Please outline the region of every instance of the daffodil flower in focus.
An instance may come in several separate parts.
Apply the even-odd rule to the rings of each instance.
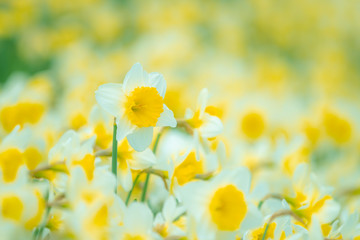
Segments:
[[[99,105],[107,112],[116,117],[117,131],[117,140],[120,141],[126,137],[133,148],[137,151],[143,151],[151,144],[154,127],[166,127],[164,126],[176,127],[177,123],[172,112],[164,103],[164,98],[166,90],[166,83],[162,75],[158,73],[152,73],[148,74],[139,63],[136,63],[126,75],[123,84],[117,83],[110,83],[101,85],[95,93],[96,99]]]

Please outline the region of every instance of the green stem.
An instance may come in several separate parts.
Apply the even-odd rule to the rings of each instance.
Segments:
[[[44,219],[40,226],[37,230],[35,230],[34,234],[34,238],[35,240],[40,239],[41,239],[43,231],[47,223],[47,222],[51,208],[52,207],[48,206],[47,205],[45,214]],[[50,189],[49,191],[47,191],[45,196],[46,202],[48,202],[50,193]]]
[[[306,226],[306,225],[301,217],[291,210],[285,209],[281,210],[280,210],[272,214],[272,215],[268,221],[263,234],[262,239],[263,240],[265,240],[266,236],[269,226],[276,218],[284,216],[289,216],[295,219],[300,222]]]
[[[153,147],[153,152],[155,155],[158,145],[159,141],[162,131],[162,129],[158,134]]]
[[[115,176],[116,180],[115,187],[115,194],[117,191],[117,145],[118,145],[116,137],[117,127],[116,123],[116,119],[114,118],[113,135],[112,153],[112,172]]]
[[[150,177],[150,173],[147,173],[145,182],[141,198],[141,201],[144,202],[146,198],[146,194],[149,182]],[[162,129],[161,129],[158,134],[155,141],[153,148],[153,153],[156,154],[157,147],[158,147],[159,140],[162,132]]]
[[[135,179],[133,183],[133,185],[127,196],[125,204],[128,205],[128,203],[132,194],[133,191],[135,187],[142,172],[139,172]]]
[[[266,225],[262,239],[263,240],[265,240],[266,235],[269,227],[269,223],[266,224],[268,225]]]
[[[147,173],[145,182],[144,187],[141,198],[141,202],[144,202],[146,198],[146,194],[148,186],[150,175],[150,173]]]

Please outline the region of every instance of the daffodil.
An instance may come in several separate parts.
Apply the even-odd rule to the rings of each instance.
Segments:
[[[164,238],[173,236],[173,237],[177,236],[175,237],[185,236],[185,232],[182,229],[175,225],[176,219],[182,215],[180,214],[183,214],[185,210],[183,206],[177,206],[176,200],[174,196],[169,196],[164,203],[162,211],[157,214],[154,220],[155,230],[160,236]]]
[[[360,234],[359,213],[355,212],[351,214],[341,214],[343,215],[342,219],[343,223],[339,227],[338,225],[338,221],[335,221],[332,227],[333,231],[329,232],[329,236],[327,236],[332,238],[341,236],[344,239],[349,239],[354,238],[352,239],[356,240],[360,239]],[[336,225],[337,229],[333,229],[335,228]]]
[[[51,167],[43,173],[45,177],[52,181],[54,185],[58,187],[63,188],[65,184],[67,179],[64,173],[68,174],[71,169],[75,167],[80,166],[83,170],[87,176],[88,180],[92,180],[94,175],[96,157],[95,157],[93,148],[95,143],[95,136],[92,137],[81,142],[80,136],[78,133],[72,130],[69,130],[63,134],[63,135],[55,145],[50,149],[48,159],[48,163]]]
[[[65,190],[67,203],[70,207],[69,211],[64,212],[62,221],[64,226],[68,233],[79,239],[109,239],[112,234],[110,230],[122,223],[122,218],[125,208],[124,202],[114,194],[115,179],[113,175],[105,169],[96,169],[93,179],[89,180],[85,172],[82,167],[78,166],[71,169]]]
[[[97,105],[95,105],[91,111],[90,113],[90,117],[89,121],[91,126],[87,131],[87,133],[96,135],[96,141],[95,143],[97,147],[101,149],[105,149],[109,148],[112,140],[112,134],[111,123],[113,122],[110,116],[102,109]]]
[[[166,90],[166,83],[162,75],[158,73],[152,73],[148,74],[139,63],[136,63],[126,75],[123,84],[117,83],[110,83],[101,85],[95,93],[96,99],[99,105],[107,112],[116,117],[117,131],[116,139],[119,141],[126,137],[133,148],[137,151],[143,151],[152,143],[153,127],[166,127],[164,126],[176,127],[177,123],[172,112],[164,103],[164,98]]]
[[[250,174],[248,170],[244,168],[239,168],[231,170],[224,170],[209,181],[197,181],[188,183],[180,189],[180,200],[183,202],[189,216],[195,219],[197,228],[196,232],[199,239],[234,239],[237,233],[243,234],[248,230],[259,226],[262,221],[261,213],[257,209],[248,199],[250,186]]]
[[[208,153],[208,154],[201,153],[199,159],[196,158],[195,149],[191,148],[184,154],[179,155],[171,164],[168,164],[172,167],[169,169],[170,183],[170,191],[176,192],[178,187],[184,185],[189,182],[194,181],[201,177],[206,178],[211,176],[217,169],[218,165],[217,160],[218,160],[216,156],[212,154]]]
[[[118,165],[118,180],[121,185],[125,191],[129,191],[133,184],[132,174],[131,170],[143,170],[152,166],[156,163],[156,158],[152,151],[148,148],[141,152],[136,152],[129,146],[128,142],[125,138],[118,147],[117,157]]]
[[[312,218],[315,216],[320,223],[320,224],[329,223],[333,221],[338,215],[340,211],[340,205],[335,201],[331,195],[332,189],[331,187],[324,186],[319,183],[317,178],[313,175],[310,175],[308,165],[304,164],[300,164],[296,169],[293,178],[293,186],[295,194],[295,197],[289,199],[292,204],[292,208],[299,216],[303,218],[306,223],[311,223]]]
[[[18,181],[22,182],[26,181],[26,175],[28,171],[26,167],[26,163],[28,159],[28,157],[24,152],[26,148],[28,135],[26,134],[30,132],[19,131],[20,126],[16,126],[2,141],[0,144],[0,182],[9,184],[14,183]]]
[[[9,186],[3,185],[1,186],[0,195],[0,219],[1,225],[9,226],[9,229],[16,228],[13,231],[14,236],[23,234],[31,231],[40,224],[43,219],[45,212],[45,206],[44,193],[46,188],[48,188],[45,183],[31,184],[24,182],[18,182]]]
[[[199,160],[199,154],[200,142],[208,138],[212,138],[218,136],[223,130],[223,126],[221,121],[207,104],[208,100],[208,91],[206,88],[201,90],[200,94],[199,94],[195,111],[188,109],[186,110],[185,119],[186,123],[193,129],[194,140],[194,144],[196,149],[196,156]]]

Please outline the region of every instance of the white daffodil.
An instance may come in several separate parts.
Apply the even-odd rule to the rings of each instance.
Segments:
[[[51,165],[58,170],[54,172],[53,170],[51,179],[52,183],[58,188],[63,189],[68,176],[62,173],[70,171],[73,167],[80,166],[84,171],[88,179],[92,180],[95,168],[95,161],[96,159],[94,154],[93,147],[95,143],[95,136],[92,137],[81,142],[80,136],[78,133],[72,130],[67,130],[69,131],[65,132],[53,148],[51,148],[49,152],[48,159],[49,165]]]
[[[223,126],[221,121],[218,116],[217,116],[211,111],[209,109],[207,105],[208,99],[208,91],[206,88],[200,91],[197,103],[195,112],[187,108],[185,116],[186,121],[194,131],[195,148],[197,149],[196,154],[197,152],[197,159],[199,159],[199,153],[200,143],[203,138],[212,138],[218,136],[223,130]]]
[[[22,182],[26,182],[26,175],[28,171],[26,168],[26,164],[27,158],[24,150],[26,149],[27,141],[30,132],[23,131],[19,131],[20,126],[16,126],[11,133],[6,136],[0,143],[0,183],[12,184],[18,181]]]
[[[8,226],[9,228],[6,232],[11,229],[11,225],[17,229],[13,229],[14,238],[7,238],[2,236],[1,239],[18,239],[22,235],[18,235],[18,234],[24,231],[31,232],[42,220],[45,212],[46,204],[45,206],[44,195],[45,189],[48,188],[47,183],[40,183],[34,184],[22,183],[18,183],[10,185],[6,184],[0,184],[0,226]],[[17,235],[19,237],[14,237]]]
[[[139,63],[136,63],[126,75],[123,84],[117,83],[110,83],[101,85],[95,93],[95,96],[98,103],[105,111],[116,117],[117,131],[117,140],[119,141],[126,137],[133,148],[137,151],[143,151],[151,144],[154,127],[166,127],[164,126],[176,127],[177,123],[172,112],[164,103],[164,98],[166,90],[166,83],[162,75],[158,73],[152,73],[148,74]]]
[[[78,239],[110,239],[112,229],[114,229],[120,224],[122,224],[122,217],[125,209],[125,205],[121,199],[115,195],[113,191],[115,184],[115,180],[114,175],[104,169],[96,169],[94,173],[94,178],[91,180],[88,179],[86,174],[80,166],[72,167],[68,180],[66,190],[66,197],[71,210],[64,213],[64,225],[72,235]]]
[[[286,200],[282,200],[271,198],[262,204],[261,210],[264,216],[263,226],[249,231],[245,233],[244,240],[261,239],[265,232],[265,229],[268,223],[268,220],[275,214],[279,213],[279,211],[290,210],[290,207]],[[292,233],[292,227],[291,216],[287,216],[285,215],[274,219],[268,227],[268,230],[266,234],[266,239],[285,239],[286,236],[290,236]]]
[[[164,238],[179,237],[177,238],[183,237],[185,236],[185,232],[173,223],[184,213],[185,209],[181,206],[177,206],[176,200],[174,196],[169,196],[164,203],[162,211],[157,214],[154,220],[155,231],[162,237]]]
[[[208,240],[215,239],[235,239],[236,235],[243,234],[248,230],[260,226],[262,222],[262,218],[261,214],[258,210],[248,199],[250,184],[250,174],[248,170],[244,168],[239,168],[232,170],[223,170],[220,174],[208,181],[201,181],[191,182],[187,184],[180,189],[180,200],[183,202],[189,216],[195,219],[197,228],[196,230],[198,239],[204,239]]]
[[[331,231],[328,237],[334,238],[334,236],[339,237],[337,236],[341,235],[343,239],[356,239],[354,240],[360,239],[360,232],[359,213],[355,212],[351,214],[344,217],[345,218],[343,221],[344,223],[336,230],[335,231]]]
[[[300,164],[296,169],[293,178],[293,187],[296,194],[295,198],[288,198],[293,201],[293,210],[295,210],[299,216],[301,216],[305,222],[310,223],[313,216],[315,216],[321,224],[329,223],[333,221],[338,215],[340,211],[340,205],[335,201],[331,195],[332,189],[331,187],[324,186],[320,184],[318,179],[312,174],[310,174],[309,167],[307,164]]]

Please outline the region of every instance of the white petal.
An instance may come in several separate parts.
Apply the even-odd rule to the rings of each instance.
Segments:
[[[221,238],[216,238],[216,232],[212,223],[208,221],[202,221],[201,223],[196,226],[197,235],[198,239],[206,240],[210,240],[223,239]],[[223,238],[226,239],[235,239],[233,238]]]
[[[172,222],[176,216],[174,216],[176,208],[176,201],[174,197],[173,196],[169,196],[167,200],[165,201],[162,212],[165,220],[166,221]]]
[[[137,63],[133,65],[133,66],[130,70],[126,75],[124,79],[123,86],[123,88],[124,92],[128,93],[132,91],[135,88],[141,86],[147,86],[148,84],[148,75],[146,71],[144,71],[140,63]]]
[[[269,187],[267,183],[263,181],[259,181],[252,190],[251,197],[251,198],[258,199],[262,199],[270,192]]]
[[[237,168],[229,170],[225,170],[221,171],[218,175],[213,178],[214,183],[221,185],[226,183],[227,184],[231,183],[233,184],[247,196],[250,189],[251,181],[251,174],[249,170],[247,168],[243,167],[237,167]]]
[[[185,117],[185,119],[189,119],[193,118],[194,114],[194,111],[189,108],[188,107],[185,111],[184,119]]]
[[[142,203],[137,202],[133,202],[128,208],[125,214],[124,221],[124,226],[127,231],[127,232],[135,234],[143,234],[151,231],[153,222],[153,215],[149,208],[147,206]]]
[[[223,126],[221,121],[218,117],[212,116],[208,114],[205,114],[204,117],[204,122],[199,129],[201,136],[205,138],[209,138],[214,137],[220,134],[223,130]]]
[[[161,225],[165,223],[165,221],[161,213],[159,212],[158,212],[155,217],[153,224],[154,226]]]
[[[165,98],[166,86],[166,82],[162,74],[155,72],[149,74],[149,86],[151,87],[155,87],[159,93],[161,97]]]
[[[80,192],[82,187],[87,185],[88,183],[88,181],[85,173],[82,167],[78,166],[76,166],[70,169],[70,175],[67,186],[68,189],[69,199],[72,201],[75,196]]]
[[[177,122],[172,111],[164,104],[163,107],[164,111],[161,114],[157,121],[156,126],[161,127],[167,127],[165,126],[173,127],[173,128],[177,126]]]
[[[200,159],[200,138],[198,130],[195,129],[193,135],[194,139],[193,137],[193,144],[195,151],[196,156],[196,160],[199,161]]]
[[[337,202],[332,199],[328,200],[326,200],[324,204],[320,209],[316,215],[318,219],[321,223],[328,223],[333,221],[338,215],[340,211],[340,206]]]
[[[201,110],[200,111],[200,113],[199,117],[202,118],[203,114],[204,114],[208,99],[208,92],[207,88],[203,88],[205,89],[202,89],[199,95],[197,103],[197,109]]]
[[[7,148],[15,146],[20,147],[21,149],[27,145],[25,143],[25,146],[22,142],[21,147],[19,146],[19,142],[24,139],[24,136],[21,136],[24,131],[24,130],[20,132],[20,125],[16,125],[12,131],[2,140],[1,145],[1,149],[7,149]],[[29,137],[26,137],[26,139],[29,139]],[[29,130],[31,129],[26,129]],[[31,131],[30,134],[31,136]],[[27,135],[29,135],[28,133]]]
[[[210,194],[212,194],[212,190],[210,186],[204,181],[192,181],[178,188],[178,198],[183,205],[186,209],[188,214],[195,217],[194,218],[200,222],[205,213],[206,215],[206,208]]]
[[[140,152],[145,150],[151,143],[152,141],[153,131],[153,127],[147,127],[145,128],[141,128],[134,130],[134,132],[128,135],[127,138],[129,143],[134,149],[135,150]]]
[[[250,205],[248,202],[247,207],[247,212],[245,217],[240,227],[240,232],[244,232],[250,229],[253,229],[261,226],[264,223],[262,222],[263,218],[261,213],[257,208],[257,207],[250,203]]]
[[[132,176],[131,171],[128,165],[126,162],[127,166],[125,169],[118,168],[118,179],[120,183],[120,184],[124,189],[127,192],[131,190],[133,182],[132,181]]]
[[[76,132],[72,130],[68,130],[68,131],[64,133],[54,147],[50,149],[49,154],[49,161],[52,162],[63,161],[63,160],[68,158],[72,155],[73,151],[77,151],[80,147],[80,140],[79,136]]]
[[[355,212],[356,213],[351,214],[345,221],[343,225],[340,230],[342,235],[344,239],[347,239],[351,237],[351,234],[354,234],[359,217],[359,213]]]
[[[122,89],[122,84],[112,83],[109,83],[99,86],[98,90],[95,91],[95,97],[97,102],[100,106],[102,108],[107,112],[116,117],[122,116],[124,110],[123,109],[123,105],[122,103],[124,100],[125,95]]]
[[[312,239],[323,239],[323,235],[322,233],[321,226],[318,219],[316,217],[312,217],[311,224],[309,230],[309,238]]]
[[[91,124],[95,124],[101,122],[106,122],[106,123],[111,121],[112,119],[112,117],[97,104],[91,109],[89,120]]]
[[[96,136],[92,136],[91,138],[87,139],[82,142],[79,150],[76,150],[80,153],[84,153],[84,154],[88,153],[92,153],[94,148],[93,148],[95,144],[96,138]]]
[[[94,171],[94,177],[92,182],[93,186],[99,188],[100,190],[101,188],[103,192],[108,193],[108,194],[113,193],[114,190],[116,185],[116,179],[113,173],[107,170],[109,169],[97,167]]]
[[[122,140],[129,134],[130,134],[134,131],[135,127],[127,119],[123,118],[116,118],[117,129],[117,133],[116,135],[117,141],[121,141]]]
[[[308,166],[304,163],[302,163],[297,166],[293,175],[293,177],[292,181],[294,184],[294,186],[295,190],[302,189],[306,186],[309,181],[309,176],[308,172],[309,172]]]
[[[136,152],[133,154],[135,159],[129,160],[129,162],[131,169],[137,170],[141,170],[149,167],[155,164],[156,162],[156,158],[152,151],[151,150],[147,148],[142,152]]]

